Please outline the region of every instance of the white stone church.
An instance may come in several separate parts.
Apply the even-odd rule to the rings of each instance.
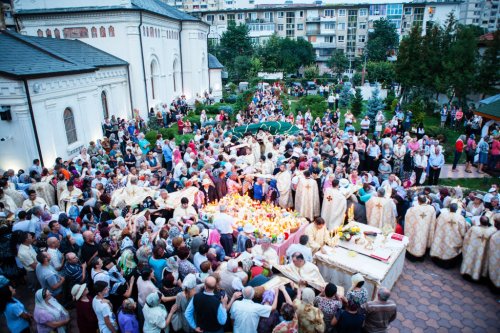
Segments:
[[[0,169],[28,168],[33,158],[41,158],[47,167],[52,167],[56,157],[70,158],[91,141],[102,137],[101,125],[105,117],[131,118],[134,108],[146,119],[148,109],[164,103],[168,104],[175,98],[184,94],[190,102],[208,90],[217,99],[222,95],[221,64],[207,51],[207,35],[209,28],[207,24],[158,0],[17,0],[13,2],[18,33],[0,30],[0,47],[3,51],[0,64]]]

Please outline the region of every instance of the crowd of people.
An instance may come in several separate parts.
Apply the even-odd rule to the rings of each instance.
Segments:
[[[0,180],[0,259],[2,263],[0,281],[0,308],[11,332],[29,332],[30,324],[36,325],[37,332],[69,332],[70,318],[67,308],[75,307],[79,332],[188,332],[385,332],[396,317],[397,309],[387,289],[381,287],[375,300],[369,298],[362,274],[352,275],[352,285],[344,294],[334,282],[316,283],[324,280],[312,260],[315,253],[332,244],[331,235],[344,223],[347,209],[353,209],[355,221],[405,234],[409,238],[408,259],[421,260],[428,253],[437,264],[446,268],[460,265],[461,274],[475,280],[488,276],[496,287],[500,287],[499,259],[500,227],[499,193],[496,184],[484,195],[475,191],[464,194],[461,188],[415,187],[423,184],[436,185],[444,160],[442,142],[426,135],[422,123],[412,132],[412,113],[398,107],[389,121],[381,111],[373,120],[363,117],[360,132],[353,125],[357,121],[350,111],[343,115],[337,110],[327,111],[322,118],[313,119],[310,112],[286,115],[281,100],[282,86],[277,84],[256,91],[248,109],[239,111],[233,124],[223,112],[214,124],[194,128],[194,140],[178,144],[159,135],[154,143],[147,141],[143,132],[147,125],[139,118],[128,120],[111,118],[104,125],[104,138],[85,146],[77,157],[67,161],[58,158],[52,166],[42,167],[37,159],[26,172],[7,170]],[[233,194],[247,195],[258,201],[296,210],[310,222],[299,242],[289,247],[285,258],[280,258],[272,246],[276,239],[264,234],[257,239],[252,235],[256,227],[249,220],[243,228],[236,228],[234,219],[222,204],[211,222],[202,211],[206,205]],[[299,134],[270,133],[265,129],[239,137],[229,131],[235,126],[272,120],[291,122],[299,128]],[[161,111],[157,119],[165,126],[182,118],[187,106],[181,99],[175,101],[166,118]],[[267,289],[263,288],[281,269],[293,272],[298,277],[295,282]],[[34,293],[35,307],[32,313],[16,298],[15,287],[23,284]],[[456,148],[458,155],[474,140],[473,133],[466,133]],[[482,138],[479,144],[493,142],[491,150],[498,149],[498,133],[492,133],[492,138]]]

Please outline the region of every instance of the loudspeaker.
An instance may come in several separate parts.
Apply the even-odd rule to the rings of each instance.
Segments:
[[[0,119],[3,121],[8,121],[12,120],[11,109],[10,111],[10,106],[3,106],[1,107],[0,108]]]

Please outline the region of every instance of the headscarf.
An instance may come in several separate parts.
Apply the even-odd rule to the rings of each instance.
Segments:
[[[151,308],[153,308],[159,306],[160,306],[160,300],[159,296],[157,292],[153,292],[146,297],[146,305]]]
[[[52,297],[46,302],[43,294],[46,289],[39,289],[35,295],[35,310],[36,308],[47,311],[49,313],[53,316],[55,321],[59,321],[68,317],[68,313],[65,309],[56,299]],[[64,326],[57,328],[57,333],[63,333],[66,331]]]
[[[302,302],[310,305],[314,305],[313,304],[315,298],[315,294],[314,291],[310,288],[304,288],[302,292]]]
[[[217,229],[214,229],[209,231],[209,236],[207,242],[207,243],[209,246],[215,244],[221,246],[220,241],[220,234]]]
[[[190,273],[184,279],[182,283],[182,288],[185,289],[189,290],[195,288],[197,285],[196,281],[196,277],[194,274]]]
[[[122,241],[120,248],[121,251],[123,252],[126,248],[130,247],[134,247],[133,241],[127,236],[125,236]]]
[[[273,304],[275,296],[275,295],[274,291],[270,290],[266,290],[263,294],[262,296],[262,300],[261,304],[267,304],[265,303]]]
[[[364,278],[362,274],[358,273],[356,273],[351,277],[352,287],[353,288],[355,288],[358,283],[364,281]]]

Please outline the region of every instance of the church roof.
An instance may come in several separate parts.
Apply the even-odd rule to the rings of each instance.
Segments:
[[[158,15],[181,21],[199,21],[198,19],[159,0],[130,0],[130,4],[120,5],[92,6],[51,8],[35,9],[22,9],[16,10],[16,14],[21,15],[37,14],[60,13],[91,12],[100,11],[132,10],[136,10],[148,12]]]
[[[209,53],[208,56],[208,68],[211,69],[220,69],[224,68],[224,67],[217,58],[213,55]]]
[[[0,45],[2,45],[2,55],[0,58],[0,74],[4,74],[11,77],[24,78],[63,75],[95,71],[99,68],[117,66],[124,66],[128,64],[127,62],[82,42],[78,40],[44,38],[38,37],[24,36],[14,32],[5,30],[0,30]]]

